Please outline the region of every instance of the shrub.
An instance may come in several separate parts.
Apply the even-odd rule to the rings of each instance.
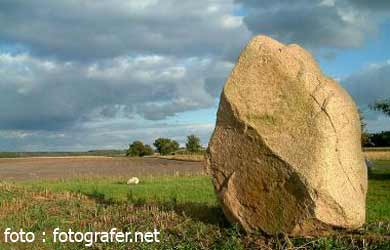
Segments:
[[[169,139],[165,138],[157,138],[153,144],[156,148],[158,152],[162,155],[167,155],[172,153],[178,150],[179,148],[179,144],[174,140]]]
[[[134,141],[133,143],[129,145],[129,148],[126,155],[135,157],[136,156],[142,156],[151,155],[155,152],[154,151],[149,145],[144,145],[143,142],[139,141]]]

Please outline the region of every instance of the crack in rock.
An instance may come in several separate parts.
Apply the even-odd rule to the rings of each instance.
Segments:
[[[310,95],[314,100],[316,104],[320,107],[321,111],[325,114],[329,121],[334,132],[336,139],[336,153],[338,162],[341,167],[351,186],[355,191],[356,193],[357,191],[357,190],[353,184],[349,176],[344,167],[340,158],[339,151],[339,142],[338,133],[335,125],[331,117],[326,108],[329,103],[330,99],[335,95],[332,93],[330,93],[324,100],[322,104],[317,99],[314,94],[310,94]]]

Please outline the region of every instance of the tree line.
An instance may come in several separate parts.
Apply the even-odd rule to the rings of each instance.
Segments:
[[[126,154],[128,156],[134,156],[132,157],[138,156],[142,157],[145,156],[152,155],[156,152],[162,155],[168,155],[173,153],[179,150],[180,146],[178,142],[174,140],[167,138],[159,138],[154,141],[153,145],[155,149],[153,149],[151,145],[145,144],[141,141],[138,140],[133,142],[130,144]],[[188,135],[186,143],[186,150],[191,153],[195,153],[200,152],[203,148],[200,141],[200,138],[195,135]]]
[[[379,133],[368,133],[366,130],[366,123],[364,122],[364,118],[361,112],[359,111],[361,123],[362,131],[362,146],[367,147],[390,147],[390,131],[383,131]],[[374,104],[370,105],[370,109],[381,112],[386,115],[390,117],[390,99],[385,99],[383,100],[377,100]]]

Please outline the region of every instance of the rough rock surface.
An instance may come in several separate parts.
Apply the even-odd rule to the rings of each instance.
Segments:
[[[360,143],[360,121],[354,102],[346,92],[337,82],[323,75],[315,61],[309,53],[297,45],[284,45],[266,36],[258,36],[251,40],[240,56],[237,63],[225,85],[221,97],[216,126],[209,144],[207,155],[207,168],[213,178],[214,185],[225,214],[231,222],[238,223],[248,232],[258,230],[270,235],[282,232],[292,235],[307,235],[318,234],[334,227],[349,228],[358,228],[365,222],[365,202],[367,187],[367,175]]]

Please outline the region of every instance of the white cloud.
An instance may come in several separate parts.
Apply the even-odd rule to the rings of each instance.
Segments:
[[[237,28],[241,26],[242,26],[243,22],[243,17],[237,16],[233,16],[229,15],[227,16],[223,16],[222,19],[222,26],[225,28],[232,29]]]
[[[192,57],[187,59],[159,56],[150,56],[120,57],[97,61],[93,63],[66,62],[36,58],[28,54],[20,55],[0,55],[0,106],[3,107],[0,113],[0,128],[29,129],[33,130],[60,129],[98,117],[115,117],[119,115],[131,116],[137,114],[151,120],[160,120],[178,113],[213,106],[215,97],[212,91],[219,91],[223,80],[210,82],[210,77],[224,77],[232,65],[228,62]]]
[[[335,6],[335,4],[336,0],[322,0],[319,5],[322,6],[327,6],[331,7]]]

